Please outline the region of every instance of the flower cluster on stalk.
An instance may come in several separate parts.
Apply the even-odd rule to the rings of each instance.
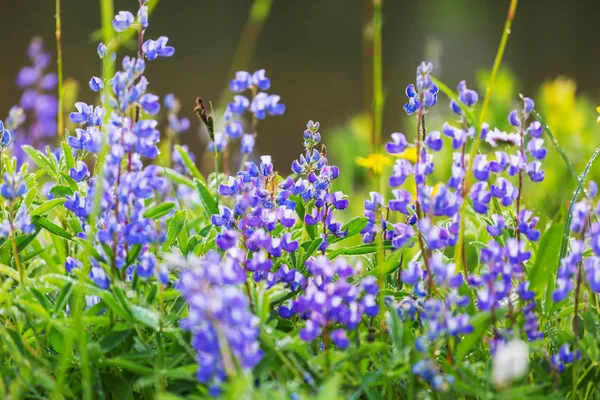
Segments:
[[[159,175],[160,167],[153,165],[144,166],[143,158],[152,159],[157,158],[160,137],[157,120],[153,118],[160,110],[161,106],[159,97],[147,91],[148,81],[144,75],[147,60],[152,60],[158,57],[170,57],[175,50],[166,44],[168,39],[164,37],[143,42],[144,31],[148,26],[148,9],[142,2],[136,18],[126,10],[118,13],[112,24],[118,32],[131,28],[134,23],[139,33],[140,51],[137,57],[124,56],[120,70],[108,79],[93,77],[89,84],[90,89],[100,93],[101,105],[95,106],[80,102],[75,104],[76,111],[70,113],[70,120],[78,126],[74,136],[68,137],[68,144],[75,151],[76,159],[69,176],[79,184],[81,189],[68,197],[64,206],[80,218],[84,237],[89,232],[97,232],[92,239],[102,259],[91,259],[92,269],[91,279],[102,288],[109,288],[109,275],[120,279],[131,279],[132,269],[142,280],[156,275],[161,282],[168,283],[169,276],[156,268],[157,262],[151,245],[164,239],[163,229],[164,221],[154,221],[145,217],[146,202],[165,186],[165,179]],[[171,130],[175,129],[175,100],[171,98],[167,102]],[[88,154],[95,156],[97,172],[92,179],[85,159]],[[101,43],[98,47],[98,55],[103,59],[109,56],[107,47]],[[88,220],[92,215],[96,216],[94,230],[87,226]],[[185,121],[178,119],[177,130],[181,131],[186,125]],[[131,252],[137,256],[128,259]],[[107,106],[112,112],[107,115]],[[103,163],[98,162],[103,155]],[[112,268],[112,274],[106,274]]]
[[[351,344],[346,331],[355,329],[362,321],[364,317],[371,318],[377,316],[379,312],[379,308],[377,304],[378,285],[374,277],[363,277],[358,285],[351,281],[359,279],[357,269],[348,264],[343,258],[337,258],[334,262],[324,255],[308,258],[306,263],[307,269],[310,275],[305,290],[297,299],[289,301],[277,309],[281,317],[288,318],[297,315],[305,321],[304,328],[299,331],[299,337],[306,342],[310,342],[323,335],[327,335],[338,348],[345,349]]]
[[[221,383],[239,366],[244,370],[252,369],[261,359],[263,354],[258,341],[259,332],[258,319],[251,311],[248,299],[240,287],[246,280],[246,274],[244,270],[244,254],[239,248],[229,248],[222,257],[217,251],[211,251],[201,258],[190,255],[186,260],[181,257],[170,257],[166,261],[170,266],[181,270],[177,287],[189,305],[188,316],[179,322],[181,328],[192,332],[192,345],[197,352],[198,369],[196,376],[199,382],[209,384],[211,395],[218,395]]]
[[[0,238],[6,239],[19,233],[26,234],[31,234],[34,230],[34,226],[28,213],[26,203],[22,201],[18,203],[27,191],[27,186],[21,173],[10,173],[6,172],[3,177],[3,182],[0,186],[0,196],[4,198],[7,203],[7,207],[0,210]]]
[[[227,147],[230,140],[240,139],[240,151],[246,157],[253,152],[256,140],[258,121],[263,120],[270,115],[282,115],[286,108],[284,104],[280,102],[281,98],[279,95],[265,93],[271,86],[271,82],[263,68],[252,73],[245,71],[238,71],[230,82],[229,88],[234,95],[232,101],[228,103],[223,117],[224,123],[223,132],[215,132],[208,146],[209,151],[223,152]],[[250,114],[250,128],[245,127],[244,122],[241,118],[248,113]],[[243,94],[249,91],[249,97]]]
[[[5,122],[14,135],[14,145],[13,154],[21,159],[23,155],[21,148],[22,144],[40,148],[50,143],[50,140],[56,136],[57,128],[58,100],[54,92],[57,85],[58,79],[55,73],[47,71],[52,61],[51,55],[46,51],[42,38],[34,37],[29,45],[27,52],[31,65],[23,67],[19,72],[16,78],[16,84],[23,92],[18,106],[14,106]],[[27,119],[28,124],[24,126]]]

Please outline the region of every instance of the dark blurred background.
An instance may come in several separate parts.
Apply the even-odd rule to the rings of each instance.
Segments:
[[[271,93],[280,94],[288,109],[284,116],[270,118],[260,125],[257,153],[273,153],[276,162],[289,163],[301,149],[301,134],[308,118],[321,121],[323,134],[364,109],[363,28],[365,5],[362,0],[274,0],[270,15],[259,38],[248,69],[265,68],[272,82]],[[413,80],[417,64],[427,56],[435,58],[438,68],[435,74],[453,88],[460,78],[472,82],[478,69],[491,67],[498,45],[509,4],[508,0],[488,0],[418,1],[384,0],[383,51],[384,84],[386,95],[384,135],[402,129],[406,119],[401,108],[405,101],[404,87]],[[180,97],[184,107],[182,114],[188,116],[197,127],[192,111],[196,95],[216,100],[229,77],[227,72],[251,5],[252,0],[161,0],[152,16],[146,36],[151,39],[165,34],[176,49],[175,57],[152,62],[147,71],[151,91],[161,96],[171,92]],[[521,91],[528,94],[546,80],[563,74],[576,79],[580,89],[595,99],[600,89],[600,81],[596,79],[600,56],[596,41],[600,36],[600,1],[527,0],[519,4],[504,60],[519,78]],[[20,68],[28,62],[25,51],[32,36],[40,35],[54,55],[54,0],[0,0],[0,13],[2,20],[2,52],[0,58],[0,115],[4,116],[21,95],[13,81]],[[89,35],[100,27],[100,8],[97,0],[63,0],[62,26],[63,32],[64,75],[78,80],[82,85],[79,98],[92,103],[94,96],[86,85],[92,75],[100,75],[100,63],[95,51],[98,41],[92,41]],[[115,10],[137,11],[137,0],[115,0]],[[198,152],[203,147],[195,130],[181,139]],[[72,104],[65,104],[65,111],[72,110]]]

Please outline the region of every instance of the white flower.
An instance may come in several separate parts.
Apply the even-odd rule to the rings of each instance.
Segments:
[[[499,344],[493,358],[492,379],[495,386],[499,387],[503,387],[515,380],[519,379],[524,376],[528,369],[529,358],[528,345],[524,342],[520,340],[514,340],[510,342]]]

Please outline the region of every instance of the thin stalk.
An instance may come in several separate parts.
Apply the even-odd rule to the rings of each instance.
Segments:
[[[373,135],[372,139],[373,151],[375,153],[377,162],[379,162],[381,155],[381,141],[384,99],[383,101],[382,60],[382,6],[383,0],[372,0],[373,23],[372,56],[372,85],[373,89],[372,102]],[[377,265],[382,265],[384,261],[384,256],[383,235],[378,235],[377,240]],[[383,187],[380,168],[374,168],[373,172],[374,174],[375,185],[379,193],[383,193]],[[380,267],[378,277],[378,285],[381,291],[384,285],[383,271]],[[385,310],[383,295],[380,298],[380,310]]]
[[[163,286],[158,282],[159,288],[159,320],[159,331],[157,336],[156,334],[156,343],[158,352],[156,359],[155,371],[157,375],[156,390],[158,394],[165,392],[166,383],[163,375],[161,372],[163,368],[164,364],[164,356],[165,354],[163,342],[164,317],[165,313]]]
[[[215,177],[216,189],[215,193],[215,198],[217,206],[219,205],[219,191],[218,193],[219,185],[219,165],[217,147],[216,141],[214,137],[214,132],[213,135],[213,153],[214,161]],[[211,109],[211,113],[214,119],[214,111],[212,106],[212,102],[210,103]]]
[[[428,291],[437,296],[437,290],[429,266],[429,258],[420,229],[420,222],[424,215],[421,215],[421,208],[419,199],[420,187],[415,178],[415,209],[417,221],[416,223],[418,240],[424,266],[427,273]],[[417,130],[416,134],[417,166],[421,161],[421,146],[422,142],[421,137],[421,131],[424,138],[425,136],[425,130],[424,126],[425,122],[423,110],[423,99],[421,95],[420,101],[421,105],[418,111]]]
[[[373,57],[373,38],[370,30],[373,17],[373,9],[371,5],[372,0],[363,0],[362,32],[363,36],[362,47],[363,45],[363,106],[365,115],[369,116],[369,120],[372,120],[372,93],[373,91],[371,83],[372,68],[371,61]]]
[[[102,39],[103,43],[107,46],[109,51],[116,50],[110,47],[114,39],[115,35],[114,30],[112,26],[112,20],[115,14],[113,0],[100,0],[101,24],[101,31]],[[105,73],[109,78],[115,75],[115,63],[107,63]]]
[[[11,232],[11,239],[13,252],[13,256],[15,260],[15,262],[19,275],[19,280],[22,287],[24,284],[24,272],[23,267],[20,261],[16,239],[16,233],[14,225],[13,212],[13,205],[14,204],[10,203],[9,210],[9,221]]]
[[[61,11],[60,0],[55,0],[56,9],[55,10],[56,27],[55,31],[57,51],[57,73],[58,81],[57,85],[58,95],[58,136],[61,141],[64,137],[64,100],[63,77],[63,64],[61,38],[62,37],[61,20]]]
[[[382,4],[383,0],[373,0],[373,87],[373,150],[378,158],[380,154],[380,148],[383,114],[383,102],[382,61]],[[378,168],[374,170],[378,177],[380,173]],[[381,192],[381,184],[378,178],[377,182]]]
[[[511,27],[516,11],[518,0],[511,0],[503,32],[492,70],[490,80],[486,89],[485,97],[479,117],[477,129],[479,129],[486,118],[497,75],[504,53],[509,36],[511,32]],[[455,261],[456,265],[460,265],[464,263],[463,257],[461,251],[463,245],[467,202],[463,201],[460,212],[459,227],[459,234],[455,250]],[[472,161],[476,154],[479,148],[481,140],[480,135],[476,133],[470,155],[470,163],[465,178],[465,183],[463,189],[463,195],[467,194],[470,187],[471,178],[473,170],[473,165]]]
[[[237,45],[229,68],[227,78],[233,77],[236,71],[246,69],[255,50],[258,39],[266,21],[271,13],[272,5],[274,0],[254,0],[250,8],[248,18],[245,24],[239,41]],[[218,109],[224,109],[227,103],[227,99],[229,95],[229,85],[227,84],[222,91],[217,102]]]

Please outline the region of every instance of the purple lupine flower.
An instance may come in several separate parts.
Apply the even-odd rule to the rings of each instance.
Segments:
[[[504,218],[500,215],[495,214],[491,216],[494,225],[488,225],[486,228],[488,232],[491,236],[499,236],[501,235],[504,228],[505,224]]]
[[[389,154],[399,154],[406,150],[407,144],[406,140],[405,135],[399,132],[395,132],[391,134],[392,141],[386,144],[386,149]]]
[[[490,167],[487,161],[487,156],[484,154],[476,154],[473,163],[473,174],[476,179],[480,181],[487,181],[490,175]]]
[[[532,217],[533,214],[530,210],[522,209],[519,213],[517,217],[517,227],[520,233],[524,234],[529,240],[533,241],[537,241],[540,236],[540,231],[534,229],[539,219],[538,217]]]
[[[545,176],[545,171],[541,169],[541,163],[538,161],[528,163],[526,169],[528,174],[530,178],[533,182],[540,182],[544,180]]]
[[[107,51],[107,47],[104,43],[100,42],[97,48],[97,53],[100,59],[102,59],[107,55],[108,49]]]
[[[533,121],[529,126],[526,131],[531,137],[535,138],[539,138],[542,136],[543,130],[540,122],[536,121]]]
[[[414,236],[414,232],[413,228],[409,225],[402,223],[397,223],[393,225],[393,232],[392,245],[396,248],[400,248],[404,246],[409,243],[410,239]]]
[[[82,161],[77,161],[76,166],[70,169],[69,174],[70,177],[77,182],[81,182],[84,179],[90,175],[87,165]]]
[[[108,289],[110,285],[110,281],[104,270],[96,261],[92,259],[92,267],[89,274],[90,279],[99,287],[104,290]]]
[[[165,36],[161,36],[156,40],[152,40],[150,39],[144,42],[142,46],[142,50],[145,56],[149,60],[154,60],[160,57],[172,57],[175,51],[174,47],[166,45],[169,39]]]
[[[349,280],[356,274],[356,270],[349,265],[344,259],[338,258],[333,262],[324,256],[310,257],[306,263],[310,275],[304,293],[297,298],[289,308],[280,308],[280,316],[293,314],[298,315],[305,320],[304,328],[299,331],[299,336],[301,340],[309,342],[317,338],[328,324],[339,324],[339,330],[354,330],[364,316],[374,316],[379,313],[376,298],[378,288],[369,281],[360,287],[354,286]],[[344,339],[346,334],[336,333],[336,341],[343,347],[349,344]]]
[[[534,138],[529,141],[527,145],[527,150],[531,155],[534,158],[539,160],[543,160],[546,156],[547,150],[543,147],[544,139]]]
[[[459,101],[464,105],[469,108],[473,107],[477,103],[478,99],[478,95],[476,91],[467,89],[466,82],[464,80],[459,82],[458,86],[459,96]],[[459,105],[453,100],[450,100],[450,106],[451,110],[456,114],[460,116],[462,115],[462,111]]]
[[[103,81],[99,78],[94,76],[90,81],[89,84],[90,89],[95,92],[96,92],[100,91],[104,89],[104,85]]]
[[[408,102],[404,107],[405,112],[409,115],[413,114],[420,109],[425,112],[430,108],[434,106],[437,101],[437,94],[440,90],[432,80],[430,76],[433,66],[431,63],[422,62],[418,67],[417,70],[416,86],[412,84],[408,85],[406,89],[406,94],[408,98]]]
[[[510,158],[509,157],[505,152],[501,151],[495,151],[496,159],[489,162],[490,171],[496,173],[500,173],[504,171],[508,168],[510,162]]]
[[[262,358],[263,354],[258,341],[259,333],[258,318],[251,313],[247,298],[239,286],[246,280],[241,263],[240,253],[232,249],[222,258],[217,252],[211,251],[202,258],[191,256],[184,260],[179,257],[169,257],[168,263],[181,269],[180,278],[176,286],[188,303],[189,309],[187,317],[180,321],[181,329],[192,331],[192,346],[197,352],[198,370],[196,376],[199,382],[218,386],[225,376],[225,368],[235,368],[235,365],[226,365],[231,359],[222,354],[223,348],[221,341],[225,339],[231,357],[235,358],[234,363],[244,370],[252,369]]]
[[[471,188],[470,196],[473,203],[473,207],[476,212],[482,214],[486,214],[488,210],[489,203],[491,199],[491,193],[487,189],[487,182],[476,182]]]
[[[134,17],[132,13],[128,11],[120,11],[114,18],[112,23],[113,27],[116,32],[122,32],[128,29],[132,25],[134,21]]]
[[[251,112],[255,115],[257,119],[262,120],[268,115],[282,115],[285,111],[286,108],[284,104],[280,103],[280,96],[276,95],[269,95],[263,92],[260,92],[253,98],[249,108]]]
[[[504,178],[500,177],[496,179],[496,183],[491,186],[491,192],[493,196],[501,200],[501,204],[506,207],[511,205],[515,200],[518,196],[518,189],[508,180]]]
[[[412,164],[408,160],[402,159],[398,159],[393,167],[392,175],[389,179],[390,186],[395,187],[401,186],[406,180],[408,176],[412,173],[413,169]]]
[[[434,151],[439,151],[442,149],[443,143],[440,132],[438,131],[431,131],[427,136],[425,142],[426,146],[430,149]]]

